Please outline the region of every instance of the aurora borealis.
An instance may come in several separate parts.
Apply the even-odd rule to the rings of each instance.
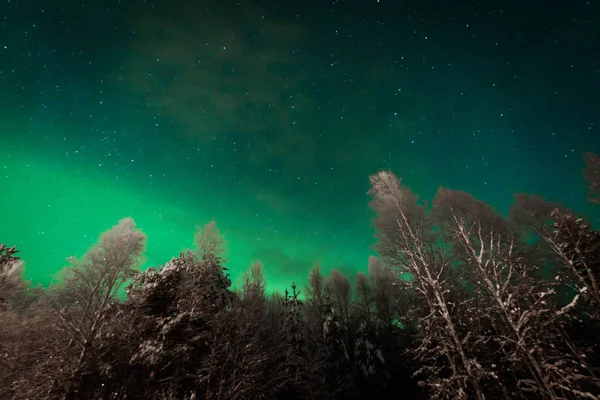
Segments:
[[[100,234],[128,215],[149,236],[145,266],[161,265],[192,244],[195,227],[214,219],[228,241],[227,265],[235,279],[253,260],[263,261],[268,282],[275,288],[304,281],[314,261],[351,275],[366,269],[374,237],[367,205],[368,175],[388,167],[424,199],[431,199],[439,186],[468,191],[506,213],[514,192],[536,193],[598,218],[598,211],[586,204],[582,177],[581,151],[600,153],[600,4],[592,1],[550,2],[507,2],[486,6],[474,1],[217,1],[70,1],[11,0],[0,3],[0,243],[18,246],[26,263],[26,276],[46,286],[71,255],[81,256]]]

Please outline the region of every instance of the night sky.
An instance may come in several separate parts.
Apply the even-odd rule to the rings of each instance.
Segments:
[[[79,1],[1,0],[0,13],[0,243],[18,246],[26,263],[26,276],[46,286],[71,255],[82,256],[103,231],[130,215],[149,237],[145,266],[158,266],[192,245],[195,228],[214,219],[228,240],[227,264],[235,278],[253,261],[262,260],[271,288],[278,289],[294,281],[304,284],[314,262],[353,275],[366,269],[374,238],[367,196],[369,174],[389,167],[423,198],[431,199],[439,186],[469,191],[506,214],[514,192],[537,193],[589,214],[582,177],[581,151],[600,153],[600,5],[598,1],[501,1],[493,2],[412,0],[314,1],[212,1]]]

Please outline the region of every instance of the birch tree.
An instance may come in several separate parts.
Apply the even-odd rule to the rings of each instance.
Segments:
[[[543,398],[554,399],[568,395],[593,398],[593,394],[580,389],[582,380],[590,380],[576,358],[571,357],[560,343],[564,342],[560,333],[560,322],[576,305],[580,295],[576,295],[569,303],[561,307],[552,299],[556,293],[554,281],[543,280],[540,275],[540,266],[528,263],[523,256],[524,243],[515,233],[504,218],[494,212],[492,208],[467,193],[440,188],[433,203],[433,212],[440,227],[448,232],[452,240],[453,250],[461,260],[463,273],[469,276],[479,302],[483,303],[484,315],[494,327],[494,331],[482,335],[479,339],[486,343],[496,341],[511,367],[525,371],[525,375],[517,379],[517,385],[523,392],[535,392]],[[497,378],[497,370],[490,372]]]
[[[58,313],[60,320],[59,327],[69,339],[68,347],[76,351],[76,355],[70,369],[70,379],[62,385],[63,399],[71,399],[77,397],[77,381],[81,378],[88,353],[107,322],[107,310],[109,305],[115,298],[120,288],[138,272],[140,257],[145,247],[146,235],[136,228],[132,218],[124,218],[116,225],[101,235],[98,244],[91,248],[81,260],[71,259],[71,266],[62,271],[62,281],[55,289],[57,299],[68,304],[59,307]]]
[[[194,241],[196,248],[196,253],[201,261],[206,261],[210,258],[221,260],[226,250],[226,244],[225,237],[221,234],[219,229],[214,221],[211,221],[202,227],[198,227],[196,232]]]
[[[420,326],[423,336],[421,345],[417,350],[417,356],[424,366],[416,372],[424,376],[423,384],[428,386],[434,398],[456,398],[465,399],[470,396],[479,399],[485,399],[481,382],[481,366],[468,352],[468,337],[463,337],[457,327],[456,306],[449,304],[448,298],[451,291],[457,289],[449,277],[451,267],[450,260],[445,248],[437,245],[438,237],[424,208],[417,203],[418,198],[407,188],[401,185],[401,181],[390,171],[382,171],[370,177],[371,188],[369,194],[373,197],[370,205],[377,215],[375,222],[379,241],[376,248],[380,256],[385,263],[397,269],[400,274],[409,273],[412,277],[406,284],[418,294],[419,300],[423,302],[427,316],[420,319]],[[441,366],[439,362],[444,357],[447,361]]]
[[[592,304],[593,309],[600,310],[600,233],[591,228],[590,224],[582,218],[577,218],[573,211],[536,195],[515,194],[515,202],[510,211],[511,217],[515,222],[530,229],[542,242],[558,268],[556,272],[558,279],[568,285],[578,294]]]

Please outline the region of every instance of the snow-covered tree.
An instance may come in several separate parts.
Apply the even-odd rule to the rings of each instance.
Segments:
[[[447,247],[438,245],[439,235],[434,231],[432,223],[426,213],[425,208],[417,203],[418,198],[407,188],[401,185],[400,180],[390,171],[382,171],[370,177],[371,188],[369,194],[373,197],[370,206],[377,214],[375,222],[378,239],[377,250],[383,262],[393,267],[401,274],[409,273],[411,278],[406,285],[416,293],[427,315],[419,320],[422,340],[416,354],[423,365],[417,373],[423,376],[423,383],[429,387],[434,397],[466,398],[470,396],[479,399],[484,399],[484,392],[480,382],[482,375],[481,367],[469,352],[469,337],[458,329],[456,320],[459,306],[448,301],[452,291],[461,290],[451,278],[451,262]]]
[[[23,263],[17,255],[18,251],[15,246],[9,247],[3,244],[0,244],[0,312],[8,310],[11,308],[11,304],[16,298],[22,294],[25,287],[23,276]]]
[[[560,306],[554,298],[556,293],[556,281],[541,278],[541,264],[529,262],[524,255],[525,243],[508,222],[485,203],[464,192],[440,188],[433,203],[433,213],[441,229],[447,232],[454,252],[460,261],[462,276],[467,277],[482,311],[478,317],[486,319],[486,324],[492,328],[474,333],[487,348],[499,348],[504,356],[500,361],[512,369],[521,371],[516,383],[522,391],[535,392],[544,398],[556,398],[567,395],[586,395],[585,391],[581,389],[581,382],[591,379],[573,356],[560,345],[562,341],[560,323],[575,306],[580,296],[576,295],[568,304]],[[493,378],[498,379],[499,367],[486,370]]]
[[[77,354],[69,368],[70,377],[67,382],[58,382],[64,391],[63,399],[71,399],[76,397],[78,382],[83,372],[88,353],[107,322],[107,311],[111,302],[115,299],[120,288],[138,272],[141,257],[146,241],[146,235],[136,228],[132,218],[124,218],[116,225],[101,235],[98,243],[89,250],[80,261],[74,258],[70,260],[71,265],[62,271],[62,280],[55,288],[54,292],[59,304],[58,314],[60,318],[59,327],[69,339],[68,347],[76,350]]]

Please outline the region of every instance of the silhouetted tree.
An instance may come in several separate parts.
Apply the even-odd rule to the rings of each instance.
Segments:
[[[375,313],[377,324],[380,330],[387,333],[396,332],[401,327],[404,332],[411,330],[412,326],[409,316],[413,302],[411,298],[410,289],[396,271],[392,270],[388,265],[384,265],[377,257],[370,256],[368,260],[368,276],[372,290],[372,298],[374,303]]]
[[[212,343],[209,353],[201,363],[207,365],[205,379],[208,384],[202,397],[206,399],[229,399],[272,398],[274,383],[271,379],[275,374],[277,356],[281,347],[274,332],[269,329],[266,312],[266,286],[260,262],[255,262],[243,277],[242,292],[235,298],[229,311],[218,313],[210,329],[218,335]]]
[[[65,343],[56,344],[57,336],[52,328],[55,320],[47,307],[47,299],[38,302],[45,293],[39,293],[39,288],[29,288],[23,278],[23,263],[17,255],[18,251],[15,247],[0,246],[0,399],[34,399],[41,398],[45,391],[49,391],[48,377],[53,375],[61,365],[56,349],[60,349]]]
[[[43,300],[32,304],[32,308],[18,314],[13,311],[0,312],[0,399],[25,400],[57,399],[57,395],[49,395],[53,388],[53,378],[69,378],[68,374],[62,371],[66,363],[72,362],[72,353],[68,351],[67,346],[68,342],[62,333],[55,328],[56,320],[56,315],[48,305],[48,299]]]
[[[327,279],[327,284],[331,289],[331,298],[333,301],[333,306],[336,312],[341,318],[345,325],[349,322],[351,295],[352,297],[351,286],[349,279],[338,271],[333,269]]]
[[[310,271],[309,274],[308,284],[305,289],[306,297],[306,309],[307,321],[310,328],[314,328],[313,331],[317,336],[322,336],[323,332],[323,323],[332,306],[331,293],[331,288],[326,282],[326,278],[322,275],[320,266],[317,262]]]
[[[321,388],[320,395],[329,398],[337,398],[348,392],[349,367],[347,356],[346,339],[344,333],[344,324],[335,305],[331,283],[331,279],[324,277],[321,272],[320,264],[315,264],[309,274],[309,284],[305,289],[306,293],[303,311],[305,316],[308,341],[308,346],[315,357],[312,361],[315,365],[315,371],[319,373],[315,382]]]
[[[365,321],[369,325],[374,324],[374,309],[375,305],[372,284],[366,274],[362,272],[358,272],[356,278],[356,290],[355,288],[356,300],[354,310],[354,314],[356,314],[361,321]]]
[[[263,266],[261,262],[257,261],[251,265],[249,269],[242,278],[243,279],[241,297],[246,303],[255,304],[259,307],[263,306],[266,299],[266,282],[263,273]]]
[[[278,380],[281,386],[280,391],[296,398],[317,399],[319,394],[313,391],[319,387],[309,380],[311,379],[320,366],[314,362],[306,342],[307,338],[305,335],[305,319],[303,313],[303,303],[300,297],[300,291],[298,291],[296,286],[293,282],[291,286],[292,292],[286,289],[282,298],[283,312],[282,318],[281,333],[285,346],[285,353],[282,359],[281,369],[279,373]]]

